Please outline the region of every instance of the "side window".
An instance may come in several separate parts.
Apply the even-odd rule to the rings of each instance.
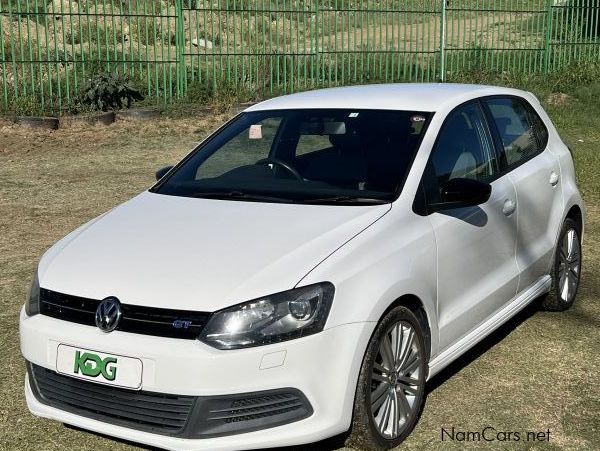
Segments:
[[[538,147],[541,152],[546,148],[548,141],[548,130],[546,126],[533,107],[527,104],[527,108],[534,132],[538,142]]]
[[[262,121],[252,125],[235,136],[220,149],[220,151],[213,154],[198,168],[196,175],[196,180],[207,178],[217,177],[229,171],[242,166],[255,164],[257,161],[268,157],[276,134],[282,118],[274,117],[272,118],[267,118]]]
[[[497,171],[495,157],[492,141],[483,114],[478,103],[469,103],[452,112],[447,118],[439,134],[438,139],[430,157],[425,174],[425,190],[428,202],[435,203],[440,201],[439,196],[441,186],[449,180],[457,178],[467,178],[489,183]]]
[[[532,116],[522,101],[514,98],[493,98],[486,101],[500,136],[503,148],[502,159],[503,164],[506,168],[511,169],[530,159],[541,151],[540,146],[532,122]]]

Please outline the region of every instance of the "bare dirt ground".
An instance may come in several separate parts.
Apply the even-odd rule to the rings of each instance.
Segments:
[[[584,249],[583,279],[576,305],[570,311],[558,314],[540,312],[532,305],[429,383],[429,397],[419,424],[402,448],[407,450],[488,449],[584,450],[597,448],[600,438],[600,360],[597,353],[600,340],[600,189],[597,175],[600,171],[599,143],[597,116],[585,115],[582,105],[566,102],[551,108],[551,115],[575,150],[579,180],[588,206],[588,218]],[[120,122],[108,127],[85,127],[46,132],[33,131],[0,122],[0,410],[0,450],[41,450],[72,449],[97,451],[135,449],[135,445],[68,428],[59,423],[32,417],[26,408],[23,396],[24,366],[19,350],[18,331],[18,313],[23,303],[33,269],[43,251],[75,227],[151,186],[157,168],[177,161],[198,141],[227,117],[227,113],[172,120],[165,119],[150,123]],[[519,441],[469,442],[442,440],[442,429],[460,431],[479,431],[489,426],[499,431],[540,432],[550,430],[550,441],[529,442]],[[314,449],[328,449],[331,445],[317,444]]]
[[[362,49],[383,50],[395,50],[415,52],[431,52],[440,50],[441,25],[439,16],[435,15],[429,18],[421,14],[398,14],[394,16],[386,16],[386,23],[365,23],[362,27],[352,28],[347,26],[323,38],[323,50],[335,50],[354,51]],[[464,12],[449,13],[446,25],[446,40],[445,44],[447,49],[468,49],[474,46],[481,48],[510,49],[525,47],[533,47],[541,45],[543,36],[531,32],[531,28],[527,29],[528,33],[526,39],[523,35],[525,28],[521,29],[520,23],[536,17],[530,13],[502,13]],[[351,25],[352,19],[342,20],[342,24]],[[294,48],[291,44],[290,51]]]

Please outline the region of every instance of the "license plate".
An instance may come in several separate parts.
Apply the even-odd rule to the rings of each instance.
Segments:
[[[58,346],[57,355],[57,371],[62,374],[81,379],[103,384],[135,389],[140,389],[142,380],[142,361],[139,359],[115,354],[108,354],[92,350],[84,349],[62,344]]]

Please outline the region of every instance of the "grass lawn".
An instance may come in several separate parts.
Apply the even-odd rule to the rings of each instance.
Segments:
[[[600,341],[600,255],[600,106],[598,100],[582,101],[571,97],[549,105],[550,115],[575,153],[579,181],[586,200],[588,215],[584,249],[583,279],[575,307],[564,313],[543,313],[532,305],[432,381],[422,418],[403,449],[594,449],[600,442],[600,359],[597,354]],[[33,270],[41,254],[56,241],[80,224],[102,213],[151,185],[156,168],[178,161],[197,141],[227,118],[226,114],[204,115],[145,123],[121,122],[105,128],[77,128],[46,132],[33,131],[0,122],[0,360],[0,450],[56,449],[115,450],[135,449],[133,445],[68,428],[59,423],[33,417],[27,410],[23,396],[24,366],[19,350],[18,313],[23,303]],[[550,431],[550,441],[471,443],[441,441],[441,430],[479,431],[488,426],[503,431]]]

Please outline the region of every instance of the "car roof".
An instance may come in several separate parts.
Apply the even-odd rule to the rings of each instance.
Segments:
[[[377,84],[329,88],[304,92],[273,98],[249,107],[245,111],[255,111],[289,109],[303,109],[320,108],[403,110],[426,112],[435,112],[448,105],[457,105],[472,98],[499,94],[527,96],[526,92],[514,89],[492,86],[468,84],[438,83],[401,83],[397,84]]]

